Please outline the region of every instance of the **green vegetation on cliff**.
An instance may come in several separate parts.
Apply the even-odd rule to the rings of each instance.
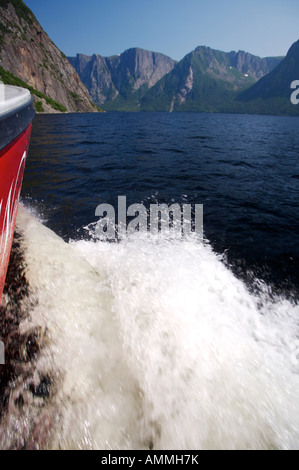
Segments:
[[[282,57],[260,58],[244,51],[223,52],[204,46],[200,46],[185,56],[179,63],[166,56],[137,48],[132,48],[117,56],[105,57],[95,54],[91,57],[80,53],[75,57],[69,57],[69,61],[74,67],[95,101],[108,111],[161,111],[222,112],[245,113],[257,108],[257,104],[248,106],[237,99],[239,95],[272,70],[281,62]]]
[[[5,84],[17,86],[28,89],[32,95],[45,100],[46,103],[53,109],[60,112],[66,112],[66,107],[61,104],[49,97],[48,97],[39,91],[35,89],[17,77],[12,74],[12,73],[5,70],[0,66],[0,80]],[[42,102],[37,102],[36,109],[39,112],[43,112]]]
[[[92,99],[73,67],[68,62],[65,55],[58,49],[39,23],[35,16],[22,0],[0,0],[0,61],[2,80],[7,83],[28,88],[43,103],[37,105],[40,111],[44,108],[48,113],[52,110],[59,112],[98,112],[97,107],[91,103]]]
[[[35,19],[35,17],[31,10],[30,10],[22,0],[0,0],[0,7],[5,8],[7,8],[9,4],[12,4],[18,16],[18,17],[23,19],[30,25],[32,24]]]
[[[299,40],[290,47],[287,56],[283,59],[279,65],[250,88],[242,93],[238,98],[238,102],[246,108],[247,112],[253,112],[261,114],[274,114],[299,115],[299,105],[292,104],[290,99],[292,94],[291,83],[299,79]]]

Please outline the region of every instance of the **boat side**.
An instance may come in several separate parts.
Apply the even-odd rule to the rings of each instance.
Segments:
[[[0,301],[2,296],[14,232],[23,177],[30,139],[32,124],[32,120],[34,116],[33,101],[27,90],[21,91],[15,87],[8,87],[2,85],[2,101],[0,101]]]

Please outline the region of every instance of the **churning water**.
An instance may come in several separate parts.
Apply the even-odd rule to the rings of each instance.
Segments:
[[[26,314],[19,322],[19,335],[32,338],[25,346],[27,357],[8,384],[10,392],[2,418],[0,434],[2,448],[153,449],[299,449],[299,372],[298,239],[298,162],[299,138],[295,132],[297,119],[252,116],[141,114],[110,114],[102,116],[42,116],[36,120],[23,191],[24,208],[19,211],[17,226],[22,263],[29,290],[19,303]],[[200,203],[205,207],[204,225],[206,240],[202,245],[193,237],[175,242],[168,237],[137,234],[118,243],[105,243],[94,239],[93,227],[95,207],[102,202],[114,204],[118,195],[126,195],[130,203],[147,201]],[[36,344],[33,355],[28,345]]]

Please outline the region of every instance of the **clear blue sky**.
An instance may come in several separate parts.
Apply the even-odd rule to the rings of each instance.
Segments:
[[[285,55],[292,43],[299,39],[299,0],[24,0],[57,46],[69,57],[79,53],[91,54],[96,53],[106,56],[117,54],[131,47],[138,47],[164,53],[178,60],[199,45],[204,45],[224,51],[243,50],[262,57]]]

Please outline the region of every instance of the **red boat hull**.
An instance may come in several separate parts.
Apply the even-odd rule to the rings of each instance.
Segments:
[[[9,259],[15,226],[16,219],[25,165],[30,139],[32,125],[30,124],[15,140],[0,151],[0,302],[2,296]]]

